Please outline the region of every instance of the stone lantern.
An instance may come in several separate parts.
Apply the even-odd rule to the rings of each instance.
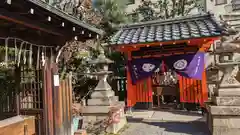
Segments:
[[[213,135],[239,135],[240,131],[239,120],[240,122],[240,83],[236,78],[239,73],[239,68],[240,62],[237,60],[239,56],[236,52],[236,49],[230,49],[233,47],[225,47],[230,45],[232,43],[229,43],[225,46],[223,46],[218,49],[214,52],[214,55],[218,56],[218,60],[214,62],[216,62],[216,66],[218,67],[219,71],[219,76],[221,76],[216,85],[216,87],[214,90],[212,98],[210,102],[206,104],[207,112],[207,120],[208,126]]]
[[[104,49],[100,50],[100,54],[97,59],[89,61],[88,63],[91,64],[95,65],[97,68],[97,72],[93,73],[89,73],[92,75],[97,76],[97,77],[99,81],[93,92],[91,94],[91,99],[88,99],[87,103],[87,107],[86,105],[83,110],[84,122],[85,124],[90,122],[92,123],[96,122],[109,120],[109,112],[111,112],[111,108],[118,108],[117,110],[120,114],[119,121],[114,123],[107,123],[109,124],[107,130],[107,132],[116,134],[126,123],[126,118],[124,114],[124,108],[125,104],[118,101],[118,98],[107,81],[107,76],[113,72],[109,71],[108,70],[108,65],[112,63],[113,63],[113,61],[107,58],[104,54]]]

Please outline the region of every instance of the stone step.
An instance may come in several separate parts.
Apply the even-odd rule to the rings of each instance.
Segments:
[[[85,106],[82,110],[83,115],[84,115],[87,114],[85,115],[90,114],[107,114],[109,112],[110,108],[110,106]]]
[[[216,116],[218,117],[213,117],[213,126],[215,127],[219,127],[234,128],[240,128],[240,123],[239,125],[240,121],[240,116]]]
[[[82,109],[83,116],[85,113],[86,115],[91,114],[107,114],[110,110],[112,107],[120,108],[124,108],[125,106],[124,102],[115,102],[117,103],[110,105],[112,106],[102,106],[98,105],[94,106],[84,106]]]
[[[115,95],[114,91],[107,90],[105,91],[95,91],[91,94],[91,98],[102,98],[111,97]]]
[[[104,98],[98,98],[88,99],[87,104],[88,102],[88,106],[96,106],[98,105],[103,106],[109,106],[114,103],[118,102],[118,97],[116,96],[112,96],[114,97]]]
[[[240,97],[240,88],[235,88],[237,87],[233,88],[221,88],[215,91],[214,93],[218,96],[223,97],[227,97],[225,96],[230,97],[236,97],[236,96]]]
[[[216,115],[223,116],[221,115],[226,116],[240,116],[240,106],[224,106],[208,105],[207,103],[206,107],[209,113],[211,113],[212,115]]]
[[[213,103],[217,105],[218,106],[240,106],[240,97],[212,97],[212,99]]]
[[[240,131],[240,128],[234,128],[220,127],[213,127],[213,130],[212,135],[239,135]]]

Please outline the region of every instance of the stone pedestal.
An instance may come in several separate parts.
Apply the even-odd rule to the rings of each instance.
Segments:
[[[108,71],[108,67],[107,64],[112,62],[110,61],[112,60],[107,59],[104,54],[103,50],[102,49],[101,53],[96,60],[88,63],[90,63],[102,66],[97,73],[91,73],[99,77],[99,81],[96,87],[91,95],[91,99],[88,99],[87,104],[82,110],[84,123],[82,127],[86,127],[88,123],[97,123],[94,125],[99,125],[99,127],[103,126],[107,126],[98,130],[105,130],[106,132],[116,134],[126,123],[126,118],[124,112],[125,103],[123,102],[124,103],[119,102],[118,98],[115,94],[111,87],[108,83],[107,80],[108,74],[112,73]],[[116,114],[111,114],[112,108],[116,109],[114,113],[117,113],[118,118],[117,122],[113,122],[109,120],[110,117]],[[111,120],[114,119],[113,117]]]
[[[125,103],[119,102],[117,96],[114,96],[114,92],[111,90],[95,90],[92,94],[91,99],[88,100],[87,106],[84,107],[83,112],[84,125],[87,126],[86,124],[89,123],[93,123],[106,120],[109,119],[109,112],[111,111],[111,107],[114,107],[119,109],[120,113],[120,121],[116,123],[113,123],[109,124],[106,130],[108,133],[112,133],[115,134],[122,128],[123,128],[126,123],[127,123],[126,118],[124,112]]]
[[[74,135],[87,135],[86,131],[84,130],[79,130],[75,132]]]
[[[214,97],[212,97],[212,99],[211,103],[207,103],[206,106],[208,112],[207,117],[207,123],[212,135],[239,135],[240,133],[240,84],[235,78],[236,73],[234,72],[239,70],[236,66],[232,66],[226,69],[227,72],[225,72],[221,83],[219,86],[219,88],[214,91]]]

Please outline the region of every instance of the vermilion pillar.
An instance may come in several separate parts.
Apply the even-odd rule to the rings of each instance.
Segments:
[[[152,94],[152,81],[151,77],[149,77],[143,80],[139,80],[134,86],[132,83],[131,75],[129,70],[127,67],[127,106],[129,107],[133,107],[137,109],[148,109],[152,107],[152,101],[153,103]],[[128,61],[131,61],[132,59],[130,50],[127,54],[128,54]]]
[[[129,107],[129,108],[134,106],[135,102],[134,87],[132,84],[132,81],[130,72],[128,66],[127,67],[127,107]],[[130,61],[132,59],[131,56],[131,52],[129,52],[131,51],[127,52],[128,61]]]

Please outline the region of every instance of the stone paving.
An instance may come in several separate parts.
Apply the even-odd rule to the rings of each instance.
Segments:
[[[143,113],[140,115],[145,118],[135,117],[129,118],[129,125],[127,129],[123,132],[122,131],[121,135],[210,135],[207,129],[207,127],[204,121],[206,120],[200,115],[195,113],[177,112],[172,112],[154,111],[154,112],[151,117],[147,116],[143,116]],[[145,113],[148,114],[152,114],[150,113]]]

